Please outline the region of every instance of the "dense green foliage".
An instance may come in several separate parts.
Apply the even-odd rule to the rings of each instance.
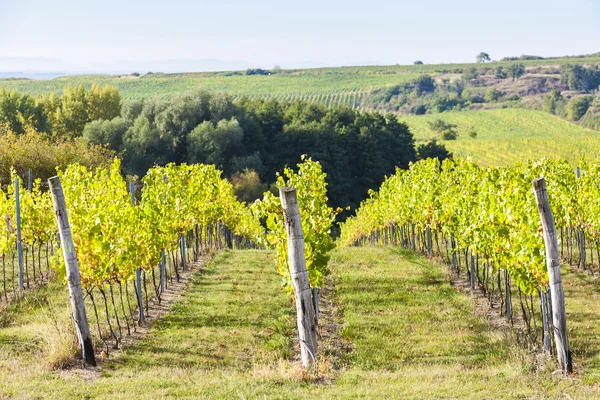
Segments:
[[[25,127],[26,132],[22,134],[17,134],[7,125],[0,124],[0,183],[7,184],[11,178],[11,170],[15,169],[22,180],[27,181],[30,169],[34,178],[40,178],[45,183],[49,177],[56,175],[56,167],[63,169],[73,163],[78,163],[92,169],[99,167],[107,167],[115,156],[115,152],[101,146],[86,144],[81,138],[74,140],[63,138],[53,138],[37,131],[32,127]]]
[[[329,253],[334,247],[334,243],[331,237],[331,229],[337,213],[328,205],[326,175],[323,171],[320,164],[308,158],[303,157],[303,162],[298,165],[298,173],[287,167],[284,172],[284,176],[278,176],[277,187],[290,187],[296,190],[304,240],[304,252],[310,287],[319,288],[324,285],[324,279],[329,273],[328,263],[329,259]],[[276,261],[278,269],[283,278],[283,284],[291,291],[292,286],[288,256],[288,239],[284,222],[284,217],[279,197],[268,191],[262,200],[255,202],[252,206],[253,212],[257,218],[266,221],[267,229],[266,241],[277,249],[277,257]]]
[[[597,65],[588,67],[580,65],[574,65],[568,64],[562,66],[562,73],[561,80],[568,85],[569,89],[589,92],[600,89],[600,69]]]
[[[221,172],[212,165],[170,165],[151,169],[144,179],[141,200],[138,205],[133,205],[126,181],[120,173],[120,162],[116,159],[109,169],[101,168],[91,171],[77,164],[71,165],[60,174],[75,245],[77,252],[83,288],[89,289],[117,282],[124,282],[132,278],[136,269],[141,268],[151,271],[160,261],[162,251],[178,250],[179,238],[198,226],[204,227],[221,222],[238,235],[257,241],[261,239],[262,229],[247,207],[236,200],[230,183],[221,178]],[[51,209],[46,212],[52,216]]]
[[[396,166],[406,168],[416,157],[412,136],[406,125],[399,123],[394,115],[383,116],[377,113],[359,112],[343,107],[331,109],[298,101],[290,103],[271,100],[242,98],[235,102],[226,95],[196,91],[166,102],[156,100],[125,103],[121,118],[93,122],[85,127],[83,136],[92,143],[105,145],[123,155],[123,164],[127,173],[142,175],[155,164],[190,162],[215,164],[229,176],[247,169],[257,171],[264,182],[270,183],[277,172],[298,162],[301,154],[307,154],[321,162],[329,177],[331,204],[357,206],[368,190],[380,184],[384,176],[393,172]]]
[[[589,178],[586,185],[578,185],[572,167],[565,161],[544,160],[506,167],[481,169],[471,162],[462,160],[447,160],[441,163],[434,158],[413,163],[408,171],[398,170],[396,174],[386,180],[378,192],[372,192],[370,198],[363,202],[355,217],[348,219],[342,227],[341,242],[345,244],[355,243],[376,230],[391,226],[415,226],[418,231],[428,229],[455,238],[459,247],[480,255],[495,268],[507,270],[516,284],[526,293],[533,293],[536,289],[546,287],[548,282],[541,231],[541,223],[531,185],[534,178],[544,176],[547,180],[554,220],[558,226],[568,228],[580,227],[595,239],[598,235],[594,201],[583,201],[588,198],[594,198],[599,186],[593,182],[597,177],[598,166],[594,163],[584,165],[584,169]],[[588,223],[582,224],[578,220],[587,215]]]

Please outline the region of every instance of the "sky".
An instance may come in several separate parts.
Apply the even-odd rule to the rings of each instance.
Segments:
[[[125,62],[145,62],[171,60],[196,60],[213,59],[234,64],[267,67],[277,64],[284,68],[315,65],[410,64],[417,59],[427,63],[472,62],[480,51],[487,52],[493,59],[524,54],[548,56],[582,54],[600,51],[600,0],[508,0],[498,1],[434,0],[304,1],[245,0],[194,1],[174,0],[0,0],[0,69],[19,58],[40,58],[32,64],[50,68],[77,69],[107,68]]]

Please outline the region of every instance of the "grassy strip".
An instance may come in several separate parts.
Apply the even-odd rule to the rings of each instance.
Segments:
[[[596,282],[566,273],[567,288],[591,289],[593,295],[567,291],[567,305],[575,331],[572,338],[576,359],[585,359],[586,372],[569,379],[551,375],[546,363],[514,345],[509,337],[495,331],[485,319],[475,316],[470,296],[451,287],[440,269],[411,253],[388,248],[347,248],[334,251],[331,262],[342,314],[341,338],[351,350],[344,352],[338,369],[325,372],[328,379],[309,379],[291,359],[298,351],[293,340],[295,322],[291,303],[278,287],[279,280],[272,261],[272,253],[263,251],[229,251],[221,253],[195,278],[183,297],[143,340],[137,342],[118,358],[105,360],[100,371],[29,372],[25,374],[5,373],[0,378],[0,397],[23,398],[35,396],[46,397],[138,398],[183,397],[218,398],[453,398],[565,398],[565,392],[573,398],[599,398],[599,386],[585,384],[594,380],[597,352],[587,331],[581,331],[577,319],[590,324],[599,318],[590,308],[598,292]]]

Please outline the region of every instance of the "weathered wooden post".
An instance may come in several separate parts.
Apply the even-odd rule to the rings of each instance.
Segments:
[[[546,260],[548,271],[551,300],[552,322],[557,350],[557,356],[563,369],[570,373],[572,372],[572,361],[568,341],[564,295],[561,278],[557,236],[550,206],[544,178],[537,178],[533,182],[538,210],[541,218],[546,252]]]
[[[187,271],[187,265],[186,252],[185,235],[181,233],[180,238],[180,251],[182,260],[183,270],[184,272]]]
[[[94,350],[89,328],[81,285],[79,269],[68,219],[63,191],[59,177],[52,177],[48,181],[53,200],[59,232],[61,247],[66,268],[66,273],[72,307],[72,318],[75,323],[82,352],[84,363],[94,366],[96,365]]]
[[[427,251],[428,257],[432,257],[432,236],[431,227],[429,226],[428,225],[426,229],[427,239]]]
[[[136,296],[138,304],[138,311],[139,315],[138,320],[138,324],[144,323],[145,317],[143,308],[142,285],[142,276],[141,278],[142,268],[137,268],[135,274],[135,279]],[[133,181],[129,181],[129,188],[131,199],[132,205],[135,206],[135,185]]]
[[[512,318],[511,294],[510,285],[510,277],[507,270],[504,270],[505,295],[505,315],[506,319],[510,321]]]
[[[24,288],[24,281],[23,258],[21,228],[20,206],[19,179],[20,178],[16,177],[14,182],[15,190],[15,203],[16,216],[16,242],[18,261],[18,287],[21,292]],[[29,288],[29,280],[27,284]]]
[[[288,240],[288,259],[290,270],[290,274],[294,290],[297,314],[298,333],[301,346],[301,356],[303,366],[308,367],[316,363],[317,348],[315,314],[311,293],[304,255],[304,239],[296,191],[293,187],[280,187],[280,197]]]

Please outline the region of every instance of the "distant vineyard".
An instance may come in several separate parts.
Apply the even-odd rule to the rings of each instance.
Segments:
[[[361,108],[362,101],[369,91],[361,90],[355,89],[357,90],[347,90],[328,92],[300,93],[293,93],[274,95],[252,95],[246,96],[252,99],[259,98],[272,98],[277,100],[290,101],[294,101],[298,100],[330,107],[346,106],[356,110]],[[240,96],[236,96],[238,99]]]
[[[21,92],[35,96],[51,93],[61,94],[65,86],[83,85],[89,88],[94,83],[102,85],[110,84],[118,88],[123,99],[160,98],[168,99],[181,93],[200,88],[214,92],[222,91],[234,96],[265,96],[286,97],[303,95],[324,104],[337,101],[337,94],[365,92],[372,89],[397,85],[414,80],[420,74],[406,73],[385,74],[381,73],[347,73],[298,74],[256,75],[251,76],[239,75],[228,76],[215,74],[173,75],[155,74],[138,77],[128,76],[85,76],[63,77],[45,81],[23,80],[0,80],[0,89],[15,89]]]
[[[600,132],[587,129],[544,112],[524,109],[497,109],[466,112],[453,112],[415,116],[402,116],[400,120],[408,124],[417,141],[423,141],[431,139],[439,139],[439,134],[432,129],[428,123],[439,119],[447,123],[455,124],[458,135],[457,140],[443,141],[444,145],[457,156],[470,158],[479,165],[490,166],[506,166],[518,162],[548,156],[564,158],[572,163],[583,157],[594,158],[600,151]],[[468,135],[469,129],[476,132],[475,139]]]

